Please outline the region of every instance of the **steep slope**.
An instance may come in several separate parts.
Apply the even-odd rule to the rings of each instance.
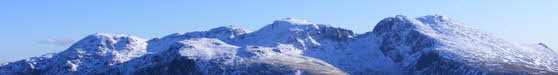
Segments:
[[[408,71],[419,74],[431,74],[435,73],[448,74],[480,74],[484,73],[495,74],[557,74],[558,63],[556,53],[547,48],[536,48],[531,46],[507,42],[483,32],[479,31],[468,26],[457,22],[445,16],[433,15],[416,18],[412,18],[401,16],[391,17],[383,20],[377,25],[372,33],[383,38],[380,46],[380,50],[389,57],[393,59],[397,63],[401,64],[403,71]]]

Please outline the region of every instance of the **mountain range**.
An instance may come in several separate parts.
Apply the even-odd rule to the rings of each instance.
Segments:
[[[360,75],[412,75],[421,74],[468,75],[487,74],[491,75],[508,74],[525,74],[558,75],[558,52],[541,43],[537,44],[526,44],[510,42],[474,28],[469,25],[461,23],[446,16],[436,15],[429,15],[416,18],[398,15],[383,19],[376,25],[372,31],[361,34],[353,33],[353,31],[324,24],[316,24],[303,20],[288,18],[277,20],[256,31],[249,31],[245,29],[232,26],[225,26],[212,29],[208,31],[201,31],[182,33],[177,33],[158,38],[154,38],[149,40],[123,34],[112,34],[98,33],[90,35],[77,42],[64,51],[8,63],[0,65],[0,74],[131,74],[201,74],[206,75],[223,74],[227,75],[234,74],[254,74],[258,75],[263,74],[343,75],[347,74]]]

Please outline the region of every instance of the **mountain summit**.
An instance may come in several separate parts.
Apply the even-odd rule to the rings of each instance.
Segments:
[[[446,16],[436,15],[431,15],[415,18],[399,15],[383,19],[374,27],[373,31],[362,34],[356,34],[349,30],[322,24],[316,24],[303,20],[288,18],[278,20],[254,32],[232,26],[224,26],[205,31],[182,33],[177,33],[158,38],[147,40],[131,36],[119,34],[107,34],[99,33],[88,36],[76,43],[68,49],[64,51],[4,64],[0,66],[0,74],[127,74],[250,74],[286,74],[335,75],[353,74],[357,75],[396,74],[455,74],[460,75],[483,74],[539,74],[543,75],[558,74],[558,53],[542,44],[523,44],[506,41],[474,28],[468,25],[460,23]]]
[[[397,63],[401,64],[404,70],[414,71],[418,71],[429,74],[435,73],[450,74],[456,73],[477,74],[481,73],[498,74],[548,74],[546,73],[556,74],[558,63],[556,52],[552,52],[552,50],[535,46],[504,41],[489,34],[470,27],[470,26],[459,23],[444,16],[433,15],[416,18],[411,18],[403,16],[398,16],[385,19],[380,22],[376,27],[373,32],[382,39],[380,46],[381,51]]]

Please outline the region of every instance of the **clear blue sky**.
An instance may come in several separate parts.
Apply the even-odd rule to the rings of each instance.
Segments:
[[[64,42],[80,39],[88,35],[99,32],[106,33],[122,33],[136,36],[147,39],[164,36],[172,33],[179,32],[201,31],[220,26],[233,25],[251,30],[255,30],[276,20],[289,17],[308,20],[314,23],[327,24],[353,30],[358,33],[370,32],[374,25],[383,18],[399,15],[405,15],[413,17],[435,14],[445,15],[462,22],[473,26],[507,40],[526,43],[534,43],[542,42],[553,48],[558,48],[558,18],[558,0],[419,0],[377,0],[356,0],[352,1],[342,0],[334,0],[330,1],[324,0],[255,0],[251,1],[245,0],[225,0],[221,1],[213,0],[91,0],[87,1],[83,0],[1,0],[0,5],[0,35],[0,60],[6,60],[10,61],[24,57],[38,56],[48,53],[59,52],[70,46]]]

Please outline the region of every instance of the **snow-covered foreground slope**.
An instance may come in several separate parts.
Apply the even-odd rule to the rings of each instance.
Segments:
[[[548,48],[543,44],[522,44],[505,41],[444,16],[433,15],[416,18],[398,16],[386,18],[376,25],[373,31],[362,34],[356,34],[349,30],[321,24],[314,24],[307,21],[290,18],[275,21],[271,24],[252,32],[244,29],[231,26],[220,27],[205,31],[172,34],[164,37],[147,40],[120,34],[94,34],[83,39],[65,51],[13,62],[0,66],[0,74],[309,74],[318,75],[329,74],[333,75],[354,74],[358,75],[365,74],[483,74],[558,74],[558,53]]]

